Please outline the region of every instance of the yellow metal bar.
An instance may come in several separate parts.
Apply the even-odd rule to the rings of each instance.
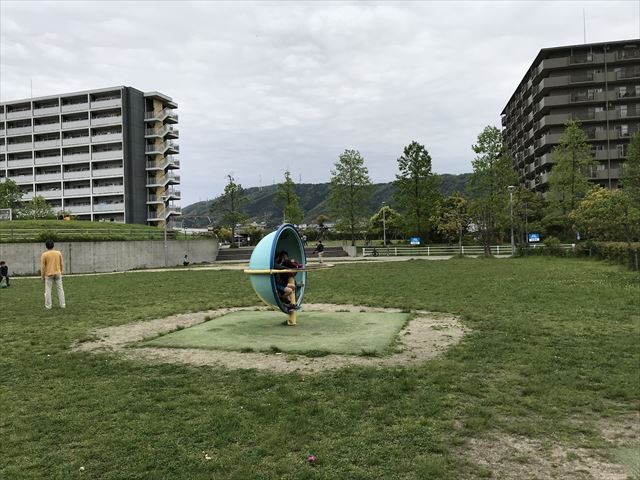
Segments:
[[[304,268],[296,269],[280,269],[282,270],[274,269],[244,269],[243,272],[247,274],[264,275],[274,274],[291,273],[307,272],[313,270],[320,270],[330,268],[335,266],[331,264],[323,264],[323,266],[308,265]]]

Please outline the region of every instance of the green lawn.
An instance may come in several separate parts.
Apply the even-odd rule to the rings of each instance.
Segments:
[[[306,301],[432,310],[460,314],[471,333],[439,359],[414,367],[385,369],[354,367],[311,375],[267,373],[131,361],[108,354],[70,353],[69,346],[76,341],[89,339],[93,329],[182,312],[258,304],[244,274],[233,271],[195,271],[66,277],[67,310],[44,311],[41,281],[17,278],[10,289],[0,290],[0,478],[5,479],[389,479],[461,479],[492,476],[491,468],[481,467],[468,454],[467,441],[498,435],[521,435],[549,446],[579,446],[610,459],[627,459],[629,450],[611,450],[595,426],[601,421],[614,421],[639,410],[640,279],[637,274],[599,262],[551,258],[527,258],[508,260],[465,259],[340,265],[331,270],[314,272],[308,283]],[[309,452],[320,458],[314,467],[304,461]],[[524,454],[518,462],[533,462]]]
[[[268,311],[242,311],[230,313],[198,325],[150,340],[145,345],[157,347],[197,348],[244,351],[281,351],[289,353],[302,353],[311,352],[316,355],[325,353],[346,354],[383,354],[390,346],[398,332],[410,317],[407,313],[355,312],[312,312],[302,311],[298,313],[298,326],[290,327],[282,323],[287,317],[280,312]]]

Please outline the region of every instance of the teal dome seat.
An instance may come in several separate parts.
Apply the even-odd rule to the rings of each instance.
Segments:
[[[245,272],[249,274],[251,283],[256,293],[263,302],[288,314],[289,310],[283,305],[276,287],[276,273],[266,274],[275,268],[275,255],[282,251],[286,251],[290,259],[294,260],[302,265],[301,269],[306,268],[306,259],[302,240],[296,228],[291,224],[282,224],[277,230],[264,237],[254,249],[249,262],[249,267]],[[306,279],[306,271],[295,273],[296,284],[302,285],[296,291],[296,305],[300,307],[304,294]],[[259,271],[263,274],[252,274],[252,271]]]

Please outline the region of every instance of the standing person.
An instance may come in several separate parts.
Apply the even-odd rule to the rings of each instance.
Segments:
[[[306,234],[302,236],[303,245],[306,247],[307,246],[308,246],[307,236]]]
[[[324,245],[323,245],[321,240],[319,240],[313,252],[311,253],[313,254],[318,253],[319,263],[323,263],[323,259]]]
[[[8,267],[5,262],[6,261],[0,261],[0,284],[2,284],[2,280],[4,279],[6,284],[6,288],[10,286],[10,282],[8,272]]]
[[[188,255],[186,254],[185,253],[183,260],[183,266],[185,266],[185,267],[189,265]]]
[[[45,244],[47,251],[43,252],[41,256],[41,277],[45,283],[45,309],[52,309],[51,289],[54,282],[56,285],[58,300],[61,308],[65,308],[65,298],[62,283],[63,259],[61,252],[53,249],[55,243],[51,240],[47,240]]]

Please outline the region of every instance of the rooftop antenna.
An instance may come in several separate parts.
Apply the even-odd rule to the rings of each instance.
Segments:
[[[260,173],[259,178],[259,190],[261,193],[262,189],[262,176]]]
[[[586,44],[587,43],[586,38],[586,11],[584,7],[583,9],[583,36],[584,44]]]
[[[33,81],[31,77],[30,82],[30,98],[33,99]]]
[[[303,183],[302,182],[302,176],[300,172],[299,177],[299,184]]]

